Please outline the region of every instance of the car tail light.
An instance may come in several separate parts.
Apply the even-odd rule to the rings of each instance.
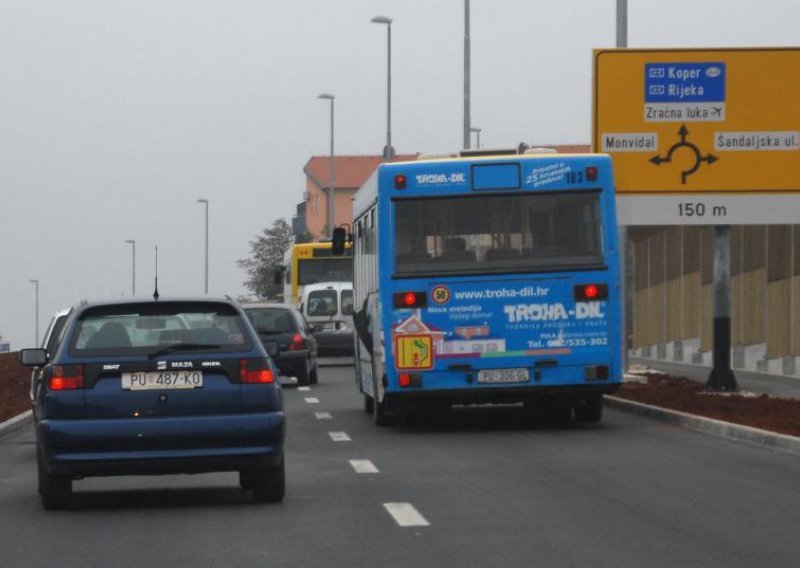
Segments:
[[[393,295],[393,303],[395,308],[418,308],[427,306],[427,294],[423,292],[412,292],[398,292]]]
[[[306,343],[302,335],[296,332],[293,337],[291,342],[289,346],[289,351],[298,350],[302,350],[307,348]]]
[[[576,301],[584,301],[603,300],[608,298],[608,286],[605,284],[584,284],[574,286],[574,296]]]
[[[275,379],[274,374],[268,362],[263,359],[242,359],[240,362],[240,382],[243,384],[260,384],[273,383]]]
[[[57,365],[53,367],[53,372],[49,382],[49,386],[50,390],[69,390],[82,389],[84,385],[84,374],[82,365],[72,365],[66,366]]]

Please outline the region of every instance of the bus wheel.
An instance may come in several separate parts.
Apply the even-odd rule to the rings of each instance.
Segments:
[[[389,414],[387,410],[387,406],[385,402],[381,402],[374,398],[373,403],[373,416],[374,422],[377,426],[382,427],[388,426],[391,422]]]
[[[364,409],[365,413],[370,414],[374,413],[374,399],[370,396],[364,393]]]
[[[602,395],[595,395],[586,399],[584,404],[578,405],[575,406],[575,417],[578,422],[588,423],[601,421],[603,412],[603,402]]]

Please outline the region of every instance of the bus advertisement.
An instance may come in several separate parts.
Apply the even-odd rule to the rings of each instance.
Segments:
[[[275,281],[283,281],[283,294],[284,302],[298,308],[305,284],[336,281],[352,282],[352,256],[351,247],[347,244],[343,255],[332,255],[331,242],[314,242],[312,243],[300,243],[290,246],[284,255],[284,260]]]
[[[383,164],[356,194],[354,203],[353,246],[356,343],[355,364],[357,386],[364,396],[364,406],[380,426],[406,411],[441,409],[455,404],[522,403],[558,420],[599,421],[602,416],[602,395],[617,389],[622,377],[620,281],[612,164],[608,155],[525,154]]]

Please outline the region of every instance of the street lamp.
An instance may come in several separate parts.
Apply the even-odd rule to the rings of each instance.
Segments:
[[[330,150],[329,173],[328,205],[327,210],[327,225],[329,234],[332,239],[333,231],[335,226],[334,215],[335,211],[334,204],[335,182],[335,163],[334,140],[334,95],[327,93],[318,94],[318,99],[330,100]]]
[[[209,212],[209,199],[201,198],[196,201],[205,205],[205,294],[207,295],[209,291],[209,275],[208,271],[209,261]]]
[[[370,20],[372,23],[387,24],[387,38],[388,42],[387,59],[388,63],[387,70],[387,140],[383,155],[385,160],[391,160],[394,156],[394,150],[391,141],[391,29],[392,19],[384,16],[376,16]]]
[[[481,128],[477,127],[470,127],[470,132],[474,132],[477,135],[476,146],[477,149],[480,149],[481,145],[480,144],[480,140]]]
[[[126,239],[124,242],[132,245],[132,296],[135,296],[136,270],[136,241],[132,239]]]
[[[39,346],[39,279],[30,279],[29,281],[35,285],[35,346]]]

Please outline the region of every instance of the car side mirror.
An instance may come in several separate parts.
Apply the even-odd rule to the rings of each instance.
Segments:
[[[40,348],[30,348],[28,349],[22,349],[19,353],[19,357],[20,363],[24,366],[42,366],[46,364],[48,360],[47,350]]]

